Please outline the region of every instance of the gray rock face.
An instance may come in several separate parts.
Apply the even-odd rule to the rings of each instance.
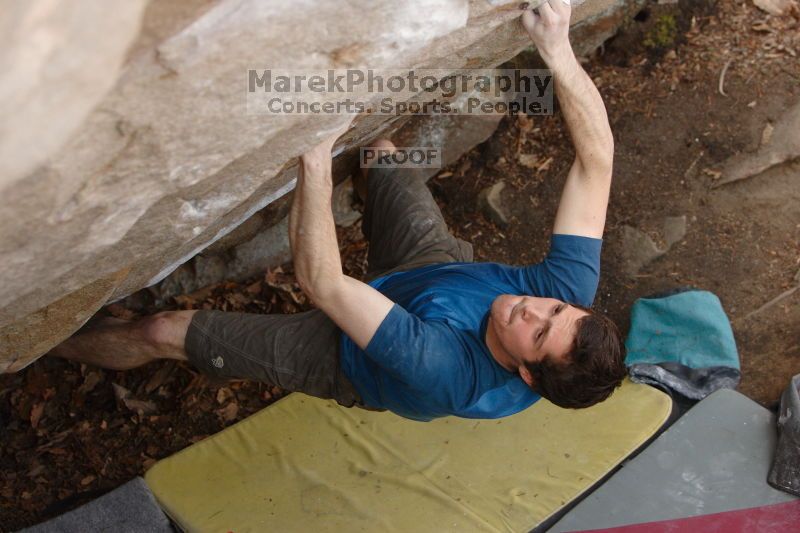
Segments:
[[[257,213],[233,232],[205,250],[199,255],[181,266],[151,289],[162,301],[176,295],[192,292],[203,287],[225,280],[241,280],[261,273],[268,268],[287,262],[291,259],[288,237],[288,201],[281,200],[281,207],[274,204],[267,208],[273,213],[265,218],[277,220],[273,225],[265,224],[263,212]],[[456,161],[461,155],[490,137],[497,128],[501,115],[484,117],[468,116],[425,116],[417,117],[385,132],[398,146],[440,146],[443,156],[442,166],[446,166]],[[352,225],[361,217],[361,213],[352,208],[354,189],[349,176],[334,188],[332,203],[334,219],[337,225],[345,227]],[[345,156],[345,161],[337,161],[334,178],[340,178],[358,167],[340,163],[350,163]],[[414,171],[422,178],[427,180],[439,169],[419,168]]]
[[[339,2],[314,1],[312,8],[301,9],[291,0],[198,0],[109,2],[96,0],[77,3],[32,0],[13,3],[0,20],[0,64],[3,68],[0,111],[0,251],[3,263],[0,287],[0,371],[17,371],[74,331],[103,304],[159,281],[293,188],[297,157],[347,118],[342,116],[285,115],[268,117],[246,113],[246,71],[251,68],[325,69],[358,66],[374,68],[471,68],[495,66],[509,59],[530,43],[519,24],[518,3],[486,2],[482,0],[434,0]],[[578,49],[592,49],[608,38],[639,0],[595,0],[576,8],[574,42]],[[396,122],[395,116],[362,116],[337,149],[342,152],[378,136]]]
[[[81,2],[12,1],[4,3],[0,23],[0,68],[3,74],[0,78],[0,149],[0,190],[4,190],[29,174],[65,143],[117,81],[127,52],[139,34],[146,0],[134,0],[123,2],[111,8],[106,0],[85,0]]]

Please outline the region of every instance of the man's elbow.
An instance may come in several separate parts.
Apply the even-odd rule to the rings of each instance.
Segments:
[[[313,284],[308,282],[306,278],[298,273],[296,273],[296,280],[301,290],[309,299],[314,300],[314,295]]]
[[[585,160],[579,159],[575,162],[578,166],[580,175],[586,179],[594,181],[611,181],[613,173],[613,148],[609,153],[595,154]]]
[[[609,127],[603,144],[604,144],[601,154],[599,165],[599,170],[601,170],[603,175],[610,179],[613,173],[613,164],[615,148],[613,135]]]
[[[306,296],[320,308],[324,307],[325,302],[330,301],[335,298],[336,291],[338,290],[337,279],[329,279],[323,276],[312,277],[298,274],[297,279],[298,284]]]
[[[613,174],[613,155],[596,163],[596,167],[592,174],[592,179],[602,180],[607,181],[611,181]]]
[[[300,288],[303,292],[311,301],[316,303],[323,299],[325,291],[321,287],[319,281],[310,280],[307,276],[298,275],[297,276],[297,282]]]
[[[613,136],[609,130],[597,147],[591,154],[590,160],[585,162],[585,168],[586,176],[595,179],[601,179],[610,180],[613,173],[613,167],[614,153],[615,149]]]

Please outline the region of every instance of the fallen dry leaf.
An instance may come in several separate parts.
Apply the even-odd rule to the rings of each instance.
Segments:
[[[125,398],[131,395],[129,390],[122,386],[116,383],[112,383],[112,388],[114,392],[116,398],[121,401]]]
[[[237,417],[239,408],[238,404],[236,402],[232,402],[224,407],[215,411],[222,421],[226,423],[232,421]]]
[[[115,383],[112,383],[115,395],[118,400],[125,405],[128,409],[141,415],[150,415],[157,411],[157,407],[153,402],[140,400],[133,398],[129,390]]]
[[[530,117],[523,113],[519,113],[517,116],[517,121],[520,133],[527,133],[532,130],[534,125],[534,121],[532,117]]]
[[[520,154],[518,160],[524,167],[532,169],[536,169],[539,161],[538,157],[532,154]]]
[[[253,295],[257,295],[261,293],[262,289],[262,282],[261,280],[257,280],[257,281],[247,286],[245,290],[249,293]]]
[[[115,303],[107,306],[106,305],[106,309],[113,317],[125,320],[133,320],[137,317],[135,313],[119,304]]]
[[[66,455],[69,453],[64,448],[56,447],[52,447],[54,448],[49,448],[45,450],[46,452],[51,454],[61,456]]]
[[[173,298],[175,302],[181,309],[189,309],[194,308],[197,304],[197,300],[190,295],[178,295]]]
[[[133,399],[128,398],[123,400],[124,405],[132,411],[144,416],[149,415],[157,411],[157,406],[153,402],[149,401]]]
[[[44,402],[39,402],[33,405],[31,410],[30,417],[31,426],[36,429],[38,425],[44,410],[45,404]]]
[[[771,123],[767,123],[762,132],[761,140],[760,144],[763,146],[769,144],[772,138],[772,135],[774,131],[774,128]]]
[[[92,371],[87,374],[84,379],[83,383],[77,389],[79,394],[83,395],[87,394],[93,390],[99,382],[100,383],[103,379],[103,374],[97,371]]]
[[[755,23],[751,26],[752,30],[757,32],[764,33],[770,33],[773,31],[771,27],[765,22],[764,21],[760,21],[756,23]]]
[[[150,379],[145,386],[145,393],[150,394],[168,381],[175,367],[171,364],[167,363],[158,370]]]
[[[539,172],[543,172],[549,170],[550,167],[554,160],[554,157],[550,157],[545,160],[545,161],[538,165],[537,170]]]
[[[217,391],[216,400],[220,405],[226,402],[226,401],[234,396],[233,392],[228,387],[222,387]]]

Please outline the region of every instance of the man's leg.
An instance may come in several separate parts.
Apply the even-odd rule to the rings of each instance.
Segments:
[[[104,318],[96,325],[85,328],[53,349],[49,354],[67,359],[115,370],[128,370],[161,358],[187,360],[184,343],[189,325],[196,311],[172,311],[159,313],[136,321],[128,321],[112,318]]]
[[[368,280],[393,272],[409,270],[432,264],[454,262],[471,262],[473,258],[472,245],[455,237],[450,233],[443,216],[424,181],[410,169],[400,168],[372,168],[363,170],[354,185],[365,204],[363,231],[370,244],[368,260]],[[393,151],[395,146],[387,139],[380,139],[372,147]]]
[[[220,379],[248,379],[326,399],[334,399],[342,405],[351,406],[360,402],[360,397],[341,369],[339,362],[340,329],[319,309],[308,312],[288,315],[280,314],[263,315],[215,311],[190,311],[164,312],[133,322],[113,320],[80,332],[51,351],[52,355],[116,370],[127,370],[160,358],[168,358],[187,361],[204,374]]]

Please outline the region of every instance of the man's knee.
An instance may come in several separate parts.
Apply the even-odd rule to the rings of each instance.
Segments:
[[[367,177],[369,169],[380,154],[393,154],[396,150],[395,145],[389,140],[385,138],[381,138],[364,147],[368,151],[364,153],[364,160],[361,161],[362,168],[360,173],[355,176],[353,181],[355,190],[362,202],[366,202],[368,191]]]
[[[364,148],[365,152],[365,160],[361,162],[367,167],[371,167],[375,162],[383,164],[388,164],[390,161],[390,156],[396,152],[397,150],[396,146],[389,140],[385,138],[381,138],[370,144],[369,146]],[[364,167],[363,172],[365,179],[366,177],[368,169]]]
[[[176,356],[185,356],[185,339],[192,317],[196,311],[165,311],[143,318],[139,324],[141,333],[146,341],[163,352]]]
[[[396,147],[393,142],[388,139],[384,138],[379,138],[375,142],[371,144],[371,147],[378,150],[390,152],[392,153],[396,151]]]

